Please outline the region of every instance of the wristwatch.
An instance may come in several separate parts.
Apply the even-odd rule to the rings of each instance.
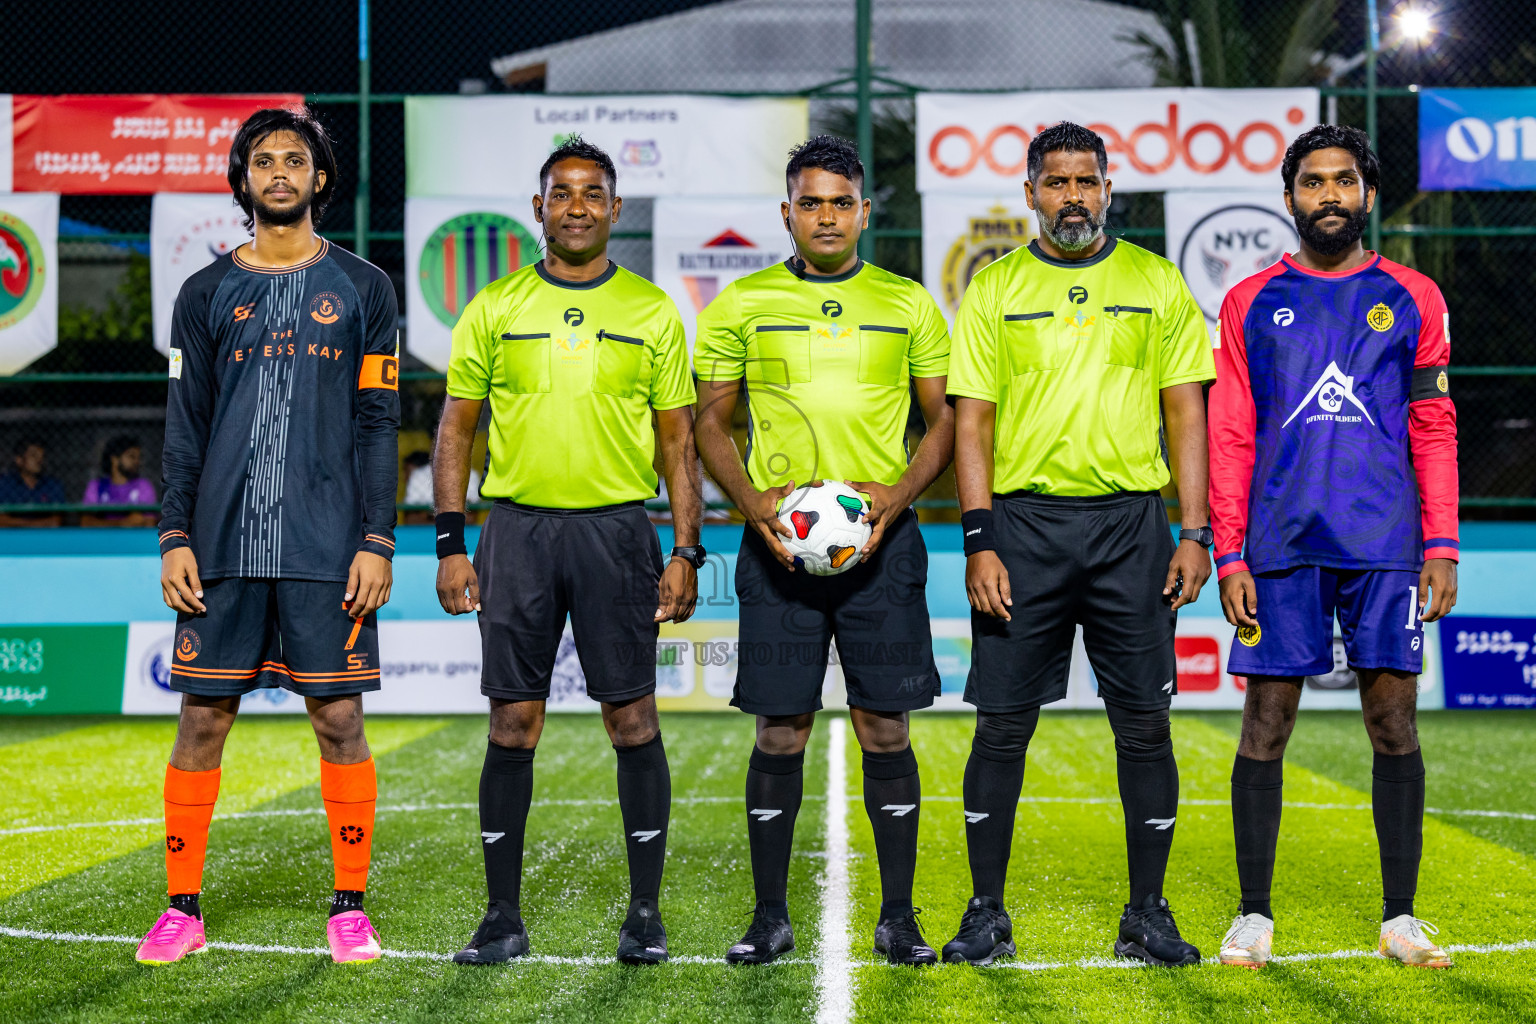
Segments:
[[[1211,527],[1207,525],[1196,529],[1181,529],[1179,536],[1180,541],[1191,540],[1208,549],[1212,548],[1214,543],[1214,535]]]
[[[672,549],[671,557],[682,559],[698,570],[706,561],[706,549],[701,545],[692,545],[690,546],[677,546]]]

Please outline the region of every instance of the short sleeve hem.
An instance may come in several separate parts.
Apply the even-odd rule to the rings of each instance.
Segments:
[[[489,396],[489,387],[476,394],[461,385],[450,384],[446,385],[446,391],[448,395],[455,398],[471,400],[483,400]]]
[[[998,396],[993,392],[987,392],[980,389],[950,384],[947,388],[947,394],[990,402],[998,405]]]
[[[665,411],[692,406],[695,402],[695,397],[690,397],[684,400],[674,401],[663,401],[659,403],[654,401],[650,403],[652,409],[656,411]]]
[[[1180,384],[1195,382],[1204,383],[1215,382],[1215,375],[1211,372],[1202,370],[1195,372],[1179,375],[1163,380],[1159,385],[1159,391]]]

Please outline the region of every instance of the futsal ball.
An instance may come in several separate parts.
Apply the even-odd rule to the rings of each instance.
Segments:
[[[859,562],[861,550],[872,534],[872,527],[861,518],[872,508],[867,496],[840,482],[827,480],[819,487],[801,486],[783,498],[779,505],[779,519],[791,534],[780,539],[792,557],[796,567],[818,576],[837,575],[850,569]]]

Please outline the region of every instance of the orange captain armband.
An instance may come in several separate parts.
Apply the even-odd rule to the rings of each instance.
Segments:
[[[358,390],[378,388],[398,391],[398,359],[394,356],[368,354],[364,356],[358,383]]]

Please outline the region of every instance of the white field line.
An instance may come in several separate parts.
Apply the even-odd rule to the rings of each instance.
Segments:
[[[840,716],[830,722],[825,814],[824,865],[822,876],[821,952],[815,984],[819,994],[815,1024],[843,1024],[852,1018],[852,966],[850,962],[848,933],[849,907],[846,744],[846,723]]]
[[[1037,972],[1074,968],[1089,969],[1152,968],[1140,961],[1093,957],[1074,961],[1022,961],[1000,960],[982,970],[1004,969]],[[22,929],[0,925],[0,936],[54,942],[135,945],[140,941],[138,937]],[[328,957],[328,948],[222,942],[207,943],[209,949],[235,952]],[[1515,942],[1476,944],[1453,944],[1443,947],[1452,954],[1516,953],[1536,950],[1536,939]],[[1272,963],[1295,963],[1377,957],[1376,951],[1356,949],[1274,956]],[[534,954],[518,959],[528,963],[591,967],[611,965],[616,961],[606,956],[555,956]],[[818,985],[824,996],[829,990],[822,985],[829,972],[829,961],[826,957],[818,958],[779,958],[774,964],[787,966],[816,964],[818,968]],[[448,961],[452,954],[385,948],[385,958]],[[853,962],[845,956],[839,964],[845,992],[852,969],[889,967],[885,960]],[[722,959],[688,955],[671,957],[668,963],[684,965],[725,965]],[[818,1013],[818,1023],[828,1018],[825,998]],[[1203,962],[1214,966],[1219,962],[1213,956]]]
[[[164,824],[161,817],[138,818],[28,826],[0,829],[0,836],[46,833],[66,830],[138,827]],[[1479,809],[1450,809],[1427,807],[1424,812],[1429,815],[1478,817],[1536,822],[1536,813]],[[213,821],[320,815],[325,813],[323,807],[292,809],[276,809],[216,814]],[[387,805],[377,807],[378,814],[478,810],[478,803],[427,803]],[[1019,804],[1120,805],[1119,797],[1021,797]],[[550,799],[532,801],[532,807],[617,806],[617,800],[610,798]],[[1341,803],[1285,802],[1284,807],[1298,809],[1364,811],[1372,809],[1369,803]],[[700,796],[674,798],[673,807],[683,806],[738,803],[740,796]],[[1181,806],[1229,806],[1229,801],[1220,799],[1182,799]],[[923,802],[961,802],[960,796],[924,795]],[[825,799],[820,794],[807,794],[803,799],[809,801]],[[843,796],[844,801],[863,798],[861,793]]]

